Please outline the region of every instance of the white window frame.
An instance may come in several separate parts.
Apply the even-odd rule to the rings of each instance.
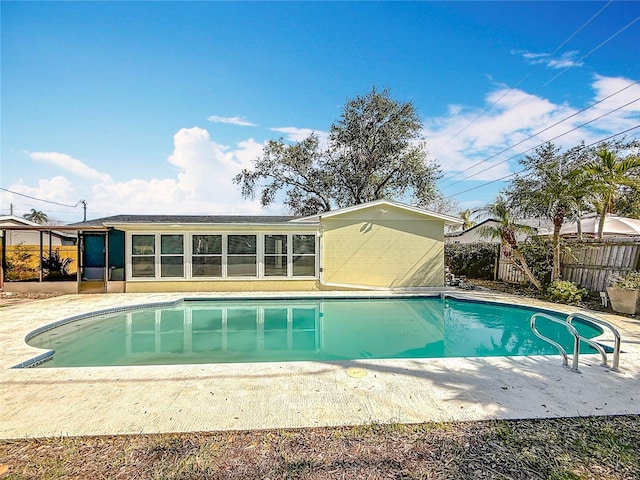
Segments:
[[[188,232],[188,238],[189,254],[187,263],[188,265],[188,278],[191,280],[201,281],[218,280],[226,279],[226,264],[225,260],[226,256],[226,239],[224,233],[220,232]],[[197,235],[200,236],[217,236],[221,237],[221,254],[205,254],[195,255],[195,257],[214,256],[219,256],[221,261],[221,272],[220,276],[193,276],[193,261],[194,257],[193,248],[193,237]]]
[[[290,231],[286,232],[276,230],[260,231],[235,231],[231,230],[219,231],[192,231],[188,230],[162,231],[135,231],[127,231],[126,240],[126,249],[127,281],[137,282],[162,281],[245,281],[264,280],[275,281],[298,280],[307,280],[319,278],[319,232]],[[222,275],[213,277],[193,276],[193,235],[220,235],[222,244],[221,263]],[[256,276],[228,276],[228,235],[256,235]],[[161,241],[162,235],[182,235],[183,241],[183,277],[161,277]],[[132,237],[136,235],[143,235],[154,236],[155,241],[154,256],[154,277],[134,277],[132,270]],[[265,239],[266,235],[283,235],[287,237],[287,276],[265,276]],[[314,276],[293,276],[293,237],[297,235],[313,235],[315,239],[314,261]],[[266,254],[271,257],[276,254]]]

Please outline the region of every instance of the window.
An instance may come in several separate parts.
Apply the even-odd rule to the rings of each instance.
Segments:
[[[287,235],[264,235],[264,276],[282,276],[286,277],[288,273],[287,248]]]
[[[155,277],[155,235],[132,235],[132,277]]]
[[[161,246],[160,265],[161,277],[165,278],[168,277],[184,277],[184,250],[183,235],[179,234],[170,234],[168,235],[161,235]]]
[[[192,235],[192,277],[222,277],[222,235]]]
[[[227,276],[230,277],[246,276],[253,277],[257,276],[257,246],[256,235],[228,235],[227,240]]]
[[[297,235],[293,234],[293,272],[293,276],[315,276],[316,272],[315,266],[316,262],[315,248],[316,242],[315,235],[311,234],[307,235]]]
[[[199,280],[256,278],[277,279],[316,277],[317,273],[316,234],[266,233],[223,233],[189,232],[184,231],[177,233],[168,232],[146,233],[130,233],[130,264],[128,278],[133,279],[160,279],[164,280],[181,279],[190,279]]]

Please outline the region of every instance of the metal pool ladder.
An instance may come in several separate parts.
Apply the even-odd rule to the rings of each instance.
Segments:
[[[619,372],[619,362],[621,339],[619,333],[615,327],[606,321],[579,313],[573,313],[569,315],[564,320],[556,318],[544,313],[539,312],[534,314],[530,317],[530,326],[533,333],[540,338],[555,346],[563,357],[563,361],[562,365],[568,368],[568,355],[565,349],[557,342],[543,335],[537,330],[536,321],[539,317],[562,325],[571,333],[574,338],[574,344],[571,370],[575,372],[579,372],[578,364],[579,360],[579,351],[580,341],[587,343],[599,352],[602,358],[602,366],[606,367],[608,366],[606,350],[601,345],[588,338],[581,336],[572,323],[575,318],[581,321],[581,322],[608,328],[612,333],[614,337],[613,357],[611,371]]]

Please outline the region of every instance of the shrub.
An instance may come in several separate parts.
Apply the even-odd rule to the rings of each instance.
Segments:
[[[73,261],[73,259],[67,257],[61,258],[58,250],[54,250],[56,251],[50,252],[48,256],[42,258],[42,268],[47,271],[49,276],[59,275],[64,276],[68,275],[68,269]]]
[[[627,290],[640,290],[640,271],[631,271],[626,274],[621,276],[613,276],[610,282],[610,286],[619,288]]]
[[[6,279],[9,281],[13,281],[28,280],[37,277],[38,273],[37,269],[32,266],[32,255],[30,252],[30,248],[21,243],[16,245],[12,252],[7,252],[7,256],[6,260],[7,264]]]
[[[580,302],[584,296],[588,294],[587,290],[579,287],[575,284],[569,281],[563,280],[556,280],[549,285],[546,290],[546,295],[549,300],[559,303],[563,303],[572,305]]]
[[[445,254],[445,262],[456,275],[464,275],[470,278],[493,280],[498,247],[496,243],[480,242],[463,244],[461,243],[446,243],[444,248]]]

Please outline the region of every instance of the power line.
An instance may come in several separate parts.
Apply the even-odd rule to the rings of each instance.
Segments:
[[[619,110],[628,106],[633,103],[637,102],[640,98],[636,98],[636,99],[630,102],[604,114],[569,130],[561,134],[547,140],[537,145],[517,154],[510,157],[500,162],[494,164],[483,170],[486,171],[504,163],[519,156],[532,150],[546,143],[550,142],[581,128],[593,122],[611,114]],[[477,175],[477,173],[463,178],[448,186],[451,186],[473,177]]]
[[[515,144],[508,147],[499,152],[468,167],[450,176],[446,181],[448,181],[463,173],[468,171],[475,167],[500,155],[513,148],[529,140],[579,114],[618,94],[636,84],[640,82],[639,80],[630,84],[618,91],[609,95],[587,107],[537,132],[532,134],[528,137]],[[442,185],[442,187],[454,185],[465,179],[462,179],[447,185]]]
[[[73,208],[77,207],[77,206],[84,201],[81,200],[74,205],[65,204],[53,201],[42,199],[36,197],[13,191],[0,187],[0,190],[13,194],[17,195],[34,200],[50,204]]]
[[[509,88],[503,95],[486,108],[476,117],[456,133],[439,146],[435,153],[436,154],[446,145],[452,140],[462,133],[473,124],[496,106],[504,98],[528,78],[532,73],[530,70],[526,75],[517,82],[514,87]],[[572,34],[553,50],[553,52],[549,55],[552,57],[565,45],[579,33],[583,29],[596,18],[611,4],[613,0],[611,0],[606,4]],[[542,86],[545,86],[555,79],[553,79]]]
[[[565,45],[572,39],[583,29],[604,11],[614,0],[611,0],[606,4],[588,20],[569,37],[550,54],[552,57],[556,53]]]
[[[530,135],[526,138],[512,145],[489,157],[479,161],[468,167],[450,176],[447,180],[448,181],[469,170],[502,154],[545,132],[550,129],[557,126],[575,116],[581,114],[610,98],[639,83],[638,81],[632,83],[612,94],[576,112],[537,132]],[[605,114],[564,133],[563,136],[571,132],[577,128],[581,128],[590,123],[625,107],[639,100],[640,99],[636,99],[631,102],[615,109]],[[442,186],[443,187],[449,187],[474,176],[472,175]],[[497,163],[489,168],[504,163],[504,162]],[[506,161],[514,157],[509,157]],[[543,143],[549,142],[548,140]]]
[[[586,54],[576,61],[577,64],[581,62],[597,50],[631,26],[639,20],[640,20],[640,16],[638,16],[628,24],[619,30]],[[572,67],[568,67],[559,73],[551,79],[541,86],[544,87],[568,71]]]
[[[453,194],[448,196],[444,197],[446,199],[454,197],[486,186],[498,182],[503,181],[506,179],[522,173],[527,170],[526,168],[521,170],[507,175],[502,177],[462,191]],[[621,132],[614,134],[599,140],[583,147],[584,148],[588,148],[606,141],[610,139],[640,128],[640,125],[637,125]]]

